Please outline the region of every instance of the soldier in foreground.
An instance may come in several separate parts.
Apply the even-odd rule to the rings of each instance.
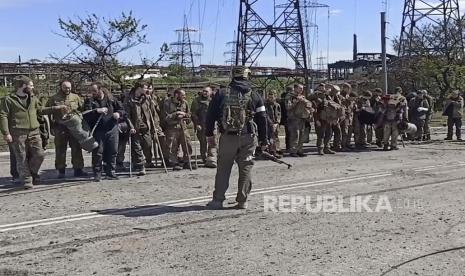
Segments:
[[[44,154],[39,130],[40,124],[38,118],[42,108],[37,97],[33,94],[34,85],[31,79],[24,77],[20,77],[15,83],[16,92],[9,95],[3,100],[0,109],[0,130],[5,141],[10,144],[16,159],[16,165],[19,176],[19,182],[23,185],[25,189],[30,189],[40,181],[39,174],[39,170],[44,158]]]
[[[61,179],[65,178],[66,158],[68,143],[71,149],[71,161],[74,171],[74,176],[79,177],[88,176],[83,170],[84,166],[84,161],[81,147],[77,140],[71,135],[69,130],[61,123],[66,114],[83,111],[83,102],[79,95],[72,92],[72,82],[65,80],[60,83],[60,91],[56,94],[49,98],[43,111],[44,114],[50,115],[51,127],[51,131],[54,136],[55,150],[55,167],[58,171],[58,178]]]
[[[405,97],[403,97],[400,90],[396,88],[395,94],[388,95],[383,98],[383,125],[384,129],[383,134],[383,151],[392,150],[398,150],[397,143],[399,132],[398,125],[401,121],[405,121],[407,118],[407,103]]]
[[[259,94],[252,90],[248,78],[249,70],[243,67],[235,67],[232,71],[232,81],[227,88],[220,90],[213,98],[207,113],[206,130],[207,140],[210,145],[215,145],[215,140],[213,133],[215,127],[215,123],[218,122],[221,135],[219,140],[218,155],[218,163],[217,172],[215,178],[215,188],[212,200],[206,205],[213,209],[222,209],[225,198],[225,193],[229,186],[229,179],[234,161],[238,164],[239,175],[238,184],[238,192],[236,198],[237,203],[236,208],[241,209],[247,209],[247,197],[251,190],[252,186],[251,174],[254,163],[253,159],[254,151],[259,143],[263,151],[267,145],[267,132],[266,111],[263,99]]]

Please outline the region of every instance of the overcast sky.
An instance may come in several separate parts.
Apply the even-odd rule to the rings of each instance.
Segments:
[[[99,0],[0,0],[0,62],[16,62],[20,54],[24,62],[33,58],[45,60],[52,52],[63,57],[75,44],[56,35],[59,30],[57,22],[58,18],[72,18],[92,13],[106,17],[114,17],[123,12],[133,11],[134,15],[148,25],[147,31],[149,44],[140,46],[125,53],[121,58],[128,62],[138,63],[141,56],[156,57],[161,44],[165,42],[171,43],[177,39],[174,30],[182,26],[184,13],[188,16],[190,26],[201,30],[200,39],[204,46],[201,64],[223,64],[226,59],[222,53],[227,51],[226,42],[231,41],[237,25],[239,4],[238,0]],[[380,13],[383,8],[381,0],[321,0],[317,2],[330,5],[329,32],[328,31],[328,9],[319,9],[315,15],[318,31],[312,28],[311,39],[315,55],[326,57],[328,41],[330,51],[329,60],[352,59],[352,36],[355,31],[358,35],[358,49],[364,52],[380,52]],[[400,33],[403,4],[403,0],[389,0],[388,9],[388,34],[391,39]],[[281,66],[292,67],[292,61],[279,49],[276,56],[272,42],[259,59],[259,64],[265,66]],[[258,12],[269,22],[273,17],[273,0],[259,0]],[[309,11],[310,21],[315,13]],[[277,5],[286,1],[276,0]]]

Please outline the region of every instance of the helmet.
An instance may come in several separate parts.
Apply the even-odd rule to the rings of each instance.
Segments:
[[[250,69],[244,66],[236,66],[232,68],[232,78],[248,78],[250,73],[251,73]]]

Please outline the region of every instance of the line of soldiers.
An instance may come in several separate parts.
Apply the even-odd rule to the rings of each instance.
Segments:
[[[95,181],[100,181],[104,172],[107,179],[117,179],[116,171],[127,171],[124,163],[126,147],[130,143],[130,169],[141,175],[146,175],[145,168],[154,168],[156,158],[174,170],[195,169],[197,164],[191,162],[192,146],[188,128],[191,123],[200,145],[200,156],[206,167],[217,168],[217,131],[221,132],[220,145],[226,139],[225,130],[232,136],[251,134],[260,137],[261,147],[266,143],[266,150],[277,158],[282,158],[284,151],[280,148],[279,133],[280,125],[285,126],[286,150],[292,158],[307,156],[302,150],[313,122],[315,127],[318,154],[323,155],[352,150],[352,137],[356,148],[363,149],[373,140],[373,133],[377,145],[385,150],[396,150],[400,132],[406,132],[409,121],[415,124],[417,132],[409,134],[406,138],[414,140],[427,140],[431,138],[429,127],[433,112],[434,99],[424,90],[404,96],[401,88],[396,88],[393,94],[383,96],[382,90],[366,91],[359,95],[353,91],[350,84],[337,85],[321,84],[316,87],[315,92],[306,97],[303,86],[299,84],[287,88],[278,101],[277,91],[270,91],[264,101],[251,87],[243,68],[236,69],[236,77],[230,85],[222,90],[205,86],[189,107],[184,89],[176,89],[165,98],[156,96],[150,83],[139,82],[119,100],[115,99],[109,90],[99,83],[89,84],[89,95],[85,100],[73,92],[72,82],[65,80],[60,83],[60,91],[45,101],[34,94],[34,84],[28,77],[22,77],[15,81],[16,91],[3,99],[0,108],[0,130],[11,151],[12,176],[27,188],[31,188],[40,181],[39,170],[43,160],[49,132],[55,136],[55,167],[58,172],[58,178],[66,178],[66,155],[68,144],[71,149],[71,163],[76,177],[85,177],[82,145],[64,122],[70,113],[82,117],[84,129],[90,132],[97,145],[92,151],[92,168]],[[463,98],[455,90],[448,98],[443,115],[448,117],[448,132],[446,140],[451,140],[455,125],[457,139],[461,141]],[[226,181],[230,173],[229,158],[226,166],[223,148],[223,155],[219,152],[218,163],[223,162],[218,171],[218,182]],[[248,147],[243,159],[235,159],[246,169],[250,164]],[[247,181],[247,177],[242,179],[242,189],[248,189]],[[229,105],[238,105],[227,110],[226,116],[222,109]],[[238,118],[228,118],[234,112],[240,113]],[[244,200],[246,192],[243,190],[240,198]],[[230,90],[236,93],[234,97],[228,94]],[[252,106],[243,107],[244,102]]]

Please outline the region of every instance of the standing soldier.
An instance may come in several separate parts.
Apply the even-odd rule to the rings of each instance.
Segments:
[[[92,153],[92,166],[94,174],[94,181],[100,182],[102,173],[103,162],[105,165],[104,169],[107,179],[112,180],[118,179],[117,175],[115,174],[116,160],[118,149],[118,142],[119,138],[118,123],[119,119],[123,117],[125,113],[120,102],[113,98],[110,92],[99,83],[92,83],[89,88],[92,94],[92,97],[87,99],[84,104],[85,110],[93,110],[84,116],[90,128],[95,129],[93,136],[99,145]]]
[[[16,92],[9,95],[3,100],[0,109],[0,129],[6,142],[11,145],[16,160],[16,164],[19,175],[19,182],[27,189],[33,188],[33,185],[39,184],[39,170],[44,158],[42,143],[39,130],[40,124],[38,118],[42,108],[38,99],[33,92],[34,86],[32,80],[23,76],[16,80],[14,85]]]
[[[368,144],[367,139],[367,128],[365,124],[361,120],[361,115],[364,110],[371,110],[370,100],[373,94],[369,91],[365,91],[361,96],[357,98],[355,106],[353,127],[354,129],[354,135],[355,145],[357,149],[363,149],[367,148]]]
[[[198,139],[200,144],[200,151],[201,157],[206,167],[211,168],[216,168],[216,162],[214,154],[214,149],[208,146],[206,138],[205,130],[206,118],[209,104],[211,100],[212,89],[209,87],[205,87],[202,91],[193,101],[191,105],[192,120],[195,130]]]
[[[153,144],[152,139],[152,134],[155,130],[155,123],[152,114],[153,105],[146,93],[148,88],[147,84],[139,81],[131,90],[129,94],[129,98],[126,104],[125,109],[128,114],[128,118],[132,123],[135,131],[131,142],[131,157],[133,168],[141,176],[146,174],[145,167],[152,167],[152,148]]]
[[[341,96],[342,98],[341,103],[344,108],[345,114],[344,118],[341,120],[340,124],[342,140],[342,150],[347,151],[351,149],[351,139],[353,131],[353,124],[355,105],[356,94],[352,90],[352,86],[348,83],[344,83],[342,86]]]
[[[419,91],[416,97],[412,99],[411,98],[409,109],[412,114],[412,120],[414,124],[415,124],[417,128],[417,132],[414,139],[418,141],[421,141],[423,137],[424,127],[427,115],[429,111],[429,106],[428,102],[425,98],[425,94],[420,91]]]
[[[71,81],[65,80],[60,83],[60,91],[56,94],[49,98],[43,111],[46,114],[50,115],[51,127],[51,131],[54,136],[55,150],[55,167],[58,171],[58,178],[61,179],[65,178],[66,158],[68,143],[71,149],[71,161],[74,171],[74,177],[81,177],[88,175],[83,171],[84,163],[81,146],[78,142],[70,133],[70,132],[62,123],[64,116],[70,113],[74,113],[82,111],[83,107],[83,102],[79,95],[72,92],[72,85]]]
[[[334,138],[333,141],[333,145],[332,149],[336,151],[342,151],[342,136],[341,121],[345,118],[340,118],[340,119],[334,122],[331,126]],[[341,91],[340,87],[336,85],[332,85],[330,89],[330,97],[333,102],[338,104],[342,106],[343,97],[340,95],[340,91]]]
[[[458,90],[452,92],[449,96],[447,100],[445,109],[443,115],[448,116],[447,126],[448,124],[448,129],[447,136],[444,140],[452,140],[453,136],[453,129],[455,125],[456,131],[456,136],[458,141],[462,140],[461,136],[462,118],[464,104],[464,100],[462,96],[461,97]]]
[[[315,127],[317,134],[317,147],[319,155],[330,154],[335,154],[335,152],[330,149],[330,142],[332,134],[332,125],[334,122],[335,117],[334,110],[330,110],[329,102],[333,100],[331,98],[328,94],[329,92],[326,88],[326,84],[320,84],[316,89],[315,93],[311,95],[311,99],[316,107],[316,110],[314,118],[315,122]]]
[[[393,150],[398,150],[397,143],[399,132],[398,126],[401,121],[405,121],[407,118],[407,104],[406,99],[402,95],[398,89],[395,89],[396,94],[388,95],[383,98],[383,124],[384,128],[383,135],[384,135],[383,142],[383,150],[386,151],[390,149]]]
[[[287,116],[288,118],[289,140],[290,152],[291,157],[303,157],[307,155],[303,151],[304,136],[305,128],[305,122],[311,118],[312,109],[311,107],[311,103],[307,100],[305,98],[303,85],[299,84],[295,84],[293,92],[288,94],[288,97],[286,101]]]
[[[373,91],[373,95],[370,103],[376,118],[376,123],[367,126],[368,128],[368,135],[367,140],[368,138],[369,143],[372,143],[373,130],[374,130],[375,136],[375,143],[378,147],[382,147],[383,135],[383,129],[382,125],[379,124],[379,121],[383,118],[380,118],[381,110],[383,106],[382,98],[383,94],[383,92],[381,88],[377,88]]]
[[[280,124],[284,126],[285,134],[285,148],[288,153],[290,151],[290,147],[289,138],[290,137],[288,125],[288,119],[286,103],[286,99],[287,99],[289,94],[293,92],[293,86],[286,86],[286,91],[281,94],[280,104],[281,108],[281,122]]]
[[[187,130],[187,126],[190,122],[190,112],[188,104],[186,100],[186,94],[184,90],[180,89],[176,89],[173,96],[165,101],[165,105],[164,107],[166,128],[167,142],[170,152],[170,162],[174,170],[188,169],[195,164],[189,164],[190,156],[192,153],[192,148],[189,134]],[[183,153],[183,165],[182,167],[178,160],[178,151],[180,145]]]
[[[422,90],[422,91],[424,94],[429,106],[429,110],[427,114],[425,122],[423,139],[424,141],[428,141],[431,140],[431,135],[430,124],[433,118],[435,107],[435,101],[434,97],[430,96],[427,90]]]
[[[215,188],[212,201],[207,204],[210,208],[217,209],[223,208],[223,202],[225,199],[225,193],[229,186],[229,180],[234,161],[237,163],[239,172],[238,185],[238,192],[236,198],[237,203],[236,208],[243,209],[247,209],[247,199],[252,187],[251,174],[254,163],[253,158],[254,152],[257,146],[257,135],[263,150],[266,150],[267,140],[266,111],[262,97],[252,89],[248,78],[249,70],[241,66],[237,66],[232,69],[232,81],[228,88],[222,89],[214,96],[208,110],[206,125],[206,132],[208,144],[216,144],[213,134],[216,122],[218,122],[221,135],[219,140],[218,163],[217,172],[215,178]]]
[[[269,150],[271,154],[278,158],[282,158],[282,156],[280,153],[279,129],[281,116],[281,107],[277,100],[277,94],[275,90],[273,90],[268,93],[266,103],[265,101],[265,106],[267,114],[269,137],[268,137],[270,141]]]
[[[152,136],[153,146],[154,155],[152,160],[155,161],[156,158],[162,159],[162,154],[165,163],[169,163],[169,150],[166,141],[166,137],[163,132],[163,126],[162,111],[163,99],[157,95],[156,95],[152,84],[149,84],[148,89],[146,94],[148,99],[151,103],[152,107],[151,111],[154,119],[156,133],[154,132]],[[162,153],[158,152],[157,138],[155,139],[154,135],[158,135],[158,139]],[[158,156],[155,155],[158,153]]]

